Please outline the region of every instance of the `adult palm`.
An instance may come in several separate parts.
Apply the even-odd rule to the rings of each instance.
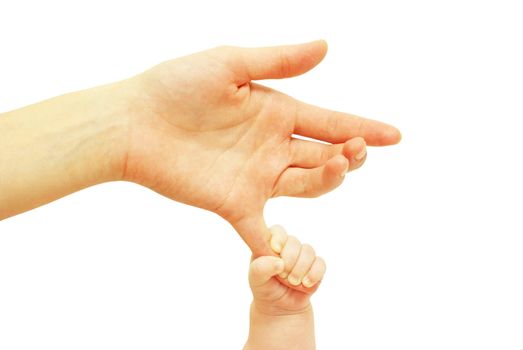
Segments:
[[[220,47],[163,63],[133,78],[139,92],[129,125],[129,143],[124,178],[144,185],[174,200],[215,212],[231,223],[256,255],[272,254],[268,243],[270,236],[263,218],[263,208],[269,198],[282,195],[291,196],[314,197],[334,189],[342,182],[346,171],[360,166],[364,160],[366,143],[370,145],[387,145],[399,142],[400,134],[394,127],[378,122],[305,104],[279,92],[257,84],[252,80],[292,77],[308,71],[321,61],[327,50],[325,42],[318,41],[301,45],[261,48]],[[293,134],[301,135],[328,142],[328,144],[295,138]]]

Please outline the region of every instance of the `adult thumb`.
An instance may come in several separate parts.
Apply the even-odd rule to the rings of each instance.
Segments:
[[[270,241],[272,236],[269,229],[266,224],[262,213],[258,213],[254,214],[248,215],[235,222],[231,222],[232,225],[251,250],[254,258],[261,256],[274,256],[276,255],[271,248]]]
[[[231,65],[230,69],[237,73],[240,83],[244,83],[253,80],[286,78],[296,76],[304,73],[310,70],[322,61],[326,54],[327,50],[327,43],[323,40],[318,40],[312,42],[294,45],[254,48],[233,48],[232,53],[235,57],[229,61]]]

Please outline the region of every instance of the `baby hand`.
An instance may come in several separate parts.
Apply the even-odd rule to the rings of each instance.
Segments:
[[[262,256],[255,259],[251,262],[249,273],[249,281],[254,299],[253,303],[259,311],[273,315],[295,314],[308,310],[310,306],[310,296],[317,290],[326,270],[325,262],[321,257],[317,257],[313,248],[307,244],[301,244],[299,240],[293,236],[289,236],[281,226],[275,226],[270,229],[271,235],[271,247],[279,257],[271,256]],[[282,282],[286,279],[294,287],[292,288]]]

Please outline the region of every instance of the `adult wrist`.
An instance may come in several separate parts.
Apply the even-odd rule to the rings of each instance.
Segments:
[[[0,219],[26,211],[87,187],[101,183],[121,179],[125,163],[127,128],[129,117],[129,86],[121,82],[66,94],[2,114],[0,121],[0,147],[3,151],[0,156],[2,179],[0,183]]]
[[[85,100],[93,105],[90,113],[92,117],[90,123],[98,129],[95,136],[97,143],[96,153],[95,157],[99,159],[96,178],[98,183],[113,181],[125,180],[125,176],[129,147],[130,124],[133,113],[135,113],[134,103],[137,93],[133,83],[128,80],[121,81],[101,86],[81,92],[85,94]]]

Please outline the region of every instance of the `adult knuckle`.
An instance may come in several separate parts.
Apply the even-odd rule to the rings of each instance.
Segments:
[[[331,112],[333,113],[329,114],[327,119],[326,126],[326,131],[330,136],[339,132],[338,128],[340,127],[339,122],[339,115],[335,112]]]
[[[326,161],[330,158],[331,150],[331,146],[323,145],[322,144],[319,148],[318,153],[318,157],[320,161],[322,163]]]
[[[285,52],[284,50],[280,50],[278,56],[279,56],[279,60],[280,70],[283,76],[288,76],[291,74],[292,70],[292,66],[290,58]]]

